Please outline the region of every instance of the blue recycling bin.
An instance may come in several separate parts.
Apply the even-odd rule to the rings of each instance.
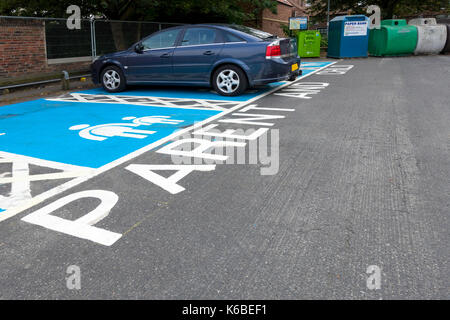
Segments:
[[[334,58],[343,58],[366,57],[368,56],[369,24],[369,18],[363,15],[351,15],[347,16],[338,16],[331,20],[329,24],[328,39],[328,49],[327,56]]]

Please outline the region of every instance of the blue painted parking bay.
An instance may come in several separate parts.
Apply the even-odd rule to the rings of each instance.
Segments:
[[[223,97],[211,91],[211,89],[161,88],[156,87],[132,88],[124,92],[113,94],[107,93],[101,88],[75,92],[56,98],[42,99],[0,107],[0,151],[67,164],[93,168],[98,168],[165,137],[180,129],[209,118],[240,103],[248,101],[284,83],[274,83],[256,90],[249,91],[239,97]],[[304,75],[330,63],[324,62],[305,63]]]
[[[156,86],[152,87],[129,87],[126,91],[117,93],[108,93],[102,88],[98,88],[81,91],[78,93],[93,94],[123,95],[149,97],[147,96],[180,99],[187,99],[221,101],[231,101],[242,102],[247,101],[272,89],[285,83],[286,82],[278,82],[269,84],[256,90],[250,90],[239,96],[233,97],[222,96],[216,93],[209,88],[195,88],[173,87],[168,87],[160,88]]]
[[[126,104],[113,104],[48,101],[44,99],[12,105],[0,108],[0,129],[4,134],[0,136],[0,151],[3,151],[26,156],[86,167],[97,168],[169,135],[178,129],[206,119],[220,112],[219,111],[141,106]],[[165,120],[166,123],[151,123],[152,120]],[[138,119],[144,120],[143,124],[135,123]],[[145,123],[146,117],[149,123]]]

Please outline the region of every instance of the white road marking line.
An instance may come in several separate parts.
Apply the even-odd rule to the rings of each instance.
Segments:
[[[122,234],[113,232],[93,226],[98,222],[108,216],[111,210],[120,198],[114,192],[102,190],[89,190],[71,194],[55,201],[22,218],[21,220],[29,223],[41,226],[45,228],[95,242],[109,247],[122,237]],[[51,213],[69,203],[84,198],[98,198],[101,202],[96,208],[83,216],[73,221],[51,215]]]
[[[244,108],[238,111],[239,112],[246,112],[253,109],[258,110],[276,111],[284,111],[291,112],[295,111],[295,109],[289,108],[279,108],[261,107],[256,107],[256,103],[255,105],[251,105],[247,106]]]
[[[286,116],[278,115],[257,114],[243,113],[232,113],[233,117],[234,116],[248,117],[244,119],[233,118],[220,120],[219,121],[219,122],[226,123],[249,124],[248,125],[271,126],[275,125],[273,124],[275,123],[259,122],[255,121],[258,120],[265,120],[282,119]]]
[[[156,101],[152,104],[151,102],[147,103],[137,102],[131,102],[133,103],[126,101],[122,102],[117,102],[115,103],[130,104],[128,105],[146,106],[156,107],[169,108],[190,109],[197,110],[204,110],[206,109],[204,107],[187,106],[181,106],[173,104],[166,104],[160,103],[163,105],[156,105],[160,102],[156,102]],[[90,100],[82,101],[66,100],[63,98],[53,98],[51,99],[47,99],[45,100],[52,101],[56,101],[61,102],[59,101],[70,102],[79,102],[98,103],[113,103],[109,101],[100,101]],[[214,107],[208,108],[209,109],[217,110],[216,109],[215,105]],[[218,109],[218,111],[222,111],[222,109]],[[197,104],[197,106],[201,105]]]
[[[165,190],[172,194],[176,194],[185,190],[185,188],[176,183],[189,174],[194,171],[211,171],[215,170],[216,165],[157,165],[135,164],[129,164],[125,169],[130,171],[151,182],[159,186]],[[153,171],[159,171],[164,170],[177,171],[169,177],[164,177]]]
[[[115,96],[124,97],[132,99],[152,99],[154,98],[171,100],[176,101],[190,101],[203,100],[212,102],[217,103],[228,103],[232,104],[241,103],[245,101],[224,100],[206,99],[186,98],[180,98],[168,97],[160,96],[156,97],[150,96],[143,96],[123,95],[113,95]],[[94,96],[97,94],[93,94],[81,93],[83,95]],[[110,95],[97,95],[99,96],[110,97]]]
[[[70,94],[78,100],[82,102],[88,102],[90,101],[86,99],[81,95],[83,94],[74,93]]]
[[[198,103],[208,108],[212,108],[217,110],[224,111],[228,109],[221,107],[217,105],[212,105],[208,102],[203,100],[197,100]]]
[[[0,184],[11,184],[11,191],[9,196],[0,196],[0,207],[4,209],[14,208],[14,207],[32,199],[30,182],[35,181],[55,179],[73,178],[81,176],[86,174],[93,169],[87,169],[80,167],[62,164],[29,157],[15,155],[11,154],[5,155],[6,153],[2,152],[1,156],[9,158],[0,158],[0,163],[12,163],[12,173],[8,172],[0,175]],[[55,169],[63,170],[63,172],[44,174],[30,175],[29,166],[31,164],[35,164],[41,166],[49,167]],[[11,174],[11,177],[6,177],[4,176]]]
[[[246,101],[244,101],[229,109],[193,125],[178,131],[131,153],[107,164],[99,168],[87,175],[76,178],[36,196],[22,205],[5,211],[0,214],[0,222],[10,218],[20,213],[25,210],[30,208],[50,198],[68,190],[75,186],[87,181],[94,177],[99,175],[117,166],[135,158],[171,140],[192,130],[203,126],[206,124],[224,116],[275,92],[316,73],[341,61],[339,60],[317,69],[317,70],[302,76],[298,77],[295,81],[284,84]]]
[[[0,151],[0,163],[9,163],[15,161],[22,160],[30,164],[46,167],[52,168],[65,171],[87,171],[95,170],[91,168],[68,164],[46,160],[41,159],[22,155],[13,154],[8,152]]]
[[[99,103],[115,103],[137,105],[159,107],[164,107],[188,109],[205,110],[202,107],[219,111],[228,110],[222,106],[234,106],[240,103],[239,101],[199,99],[173,98],[157,97],[128,96],[112,95],[108,96],[104,95],[87,94],[79,93],[73,93],[68,95],[59,97],[46,99],[48,101],[82,102]],[[191,105],[177,105],[176,102],[191,102]],[[130,101],[128,100],[137,99],[141,101]]]
[[[52,180],[70,178],[78,177],[86,173],[86,171],[72,171],[56,173],[41,174],[31,175],[26,175],[14,176],[14,169],[13,171],[13,177],[4,178],[0,178],[0,184],[13,183],[13,186],[17,182],[21,182],[25,181],[32,182],[30,181]],[[11,193],[14,194],[13,190]],[[14,164],[18,162],[14,162]]]
[[[114,95],[110,95],[112,96],[108,96],[108,99],[111,99],[116,101],[120,103],[126,103],[126,101],[122,99],[121,98]],[[92,100],[88,100],[89,102]]]
[[[10,196],[6,197],[0,195],[0,201],[1,207],[6,209],[14,206],[24,201],[31,200],[32,198],[30,186],[30,182],[25,178],[29,176],[29,167],[27,162],[21,160],[13,162],[12,168],[12,178],[4,178],[0,179],[18,179],[11,186]]]
[[[45,100],[52,101],[56,101],[61,102],[59,101],[70,102],[79,102],[98,103],[110,103],[112,102],[100,101],[95,101],[91,100],[83,101],[77,101],[60,99],[56,98],[51,98],[53,99],[47,99]],[[166,108],[167,108],[167,106],[155,105],[151,105],[149,104],[136,102],[132,103],[127,102],[126,104],[141,106],[161,107]],[[183,106],[171,105],[170,108],[190,109],[199,110],[205,110],[205,108],[187,107]]]

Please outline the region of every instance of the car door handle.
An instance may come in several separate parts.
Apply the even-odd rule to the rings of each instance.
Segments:
[[[162,58],[169,58],[170,57],[170,53],[165,53],[160,56]]]
[[[209,50],[207,51],[206,51],[202,54],[207,55],[214,55],[214,52]]]

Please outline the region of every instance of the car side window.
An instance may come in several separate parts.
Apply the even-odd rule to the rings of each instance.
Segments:
[[[233,35],[233,34],[226,32],[224,34],[225,41],[226,43],[235,42],[241,42],[245,40],[242,40],[242,39],[238,37]]]
[[[188,28],[185,33],[182,41],[181,46],[183,46],[209,44],[215,43],[217,38],[217,34],[216,30],[208,28]]]
[[[144,49],[156,49],[163,48],[174,47],[175,45],[176,40],[181,29],[173,29],[175,30],[170,30],[161,32],[142,41],[142,43],[144,47]]]

